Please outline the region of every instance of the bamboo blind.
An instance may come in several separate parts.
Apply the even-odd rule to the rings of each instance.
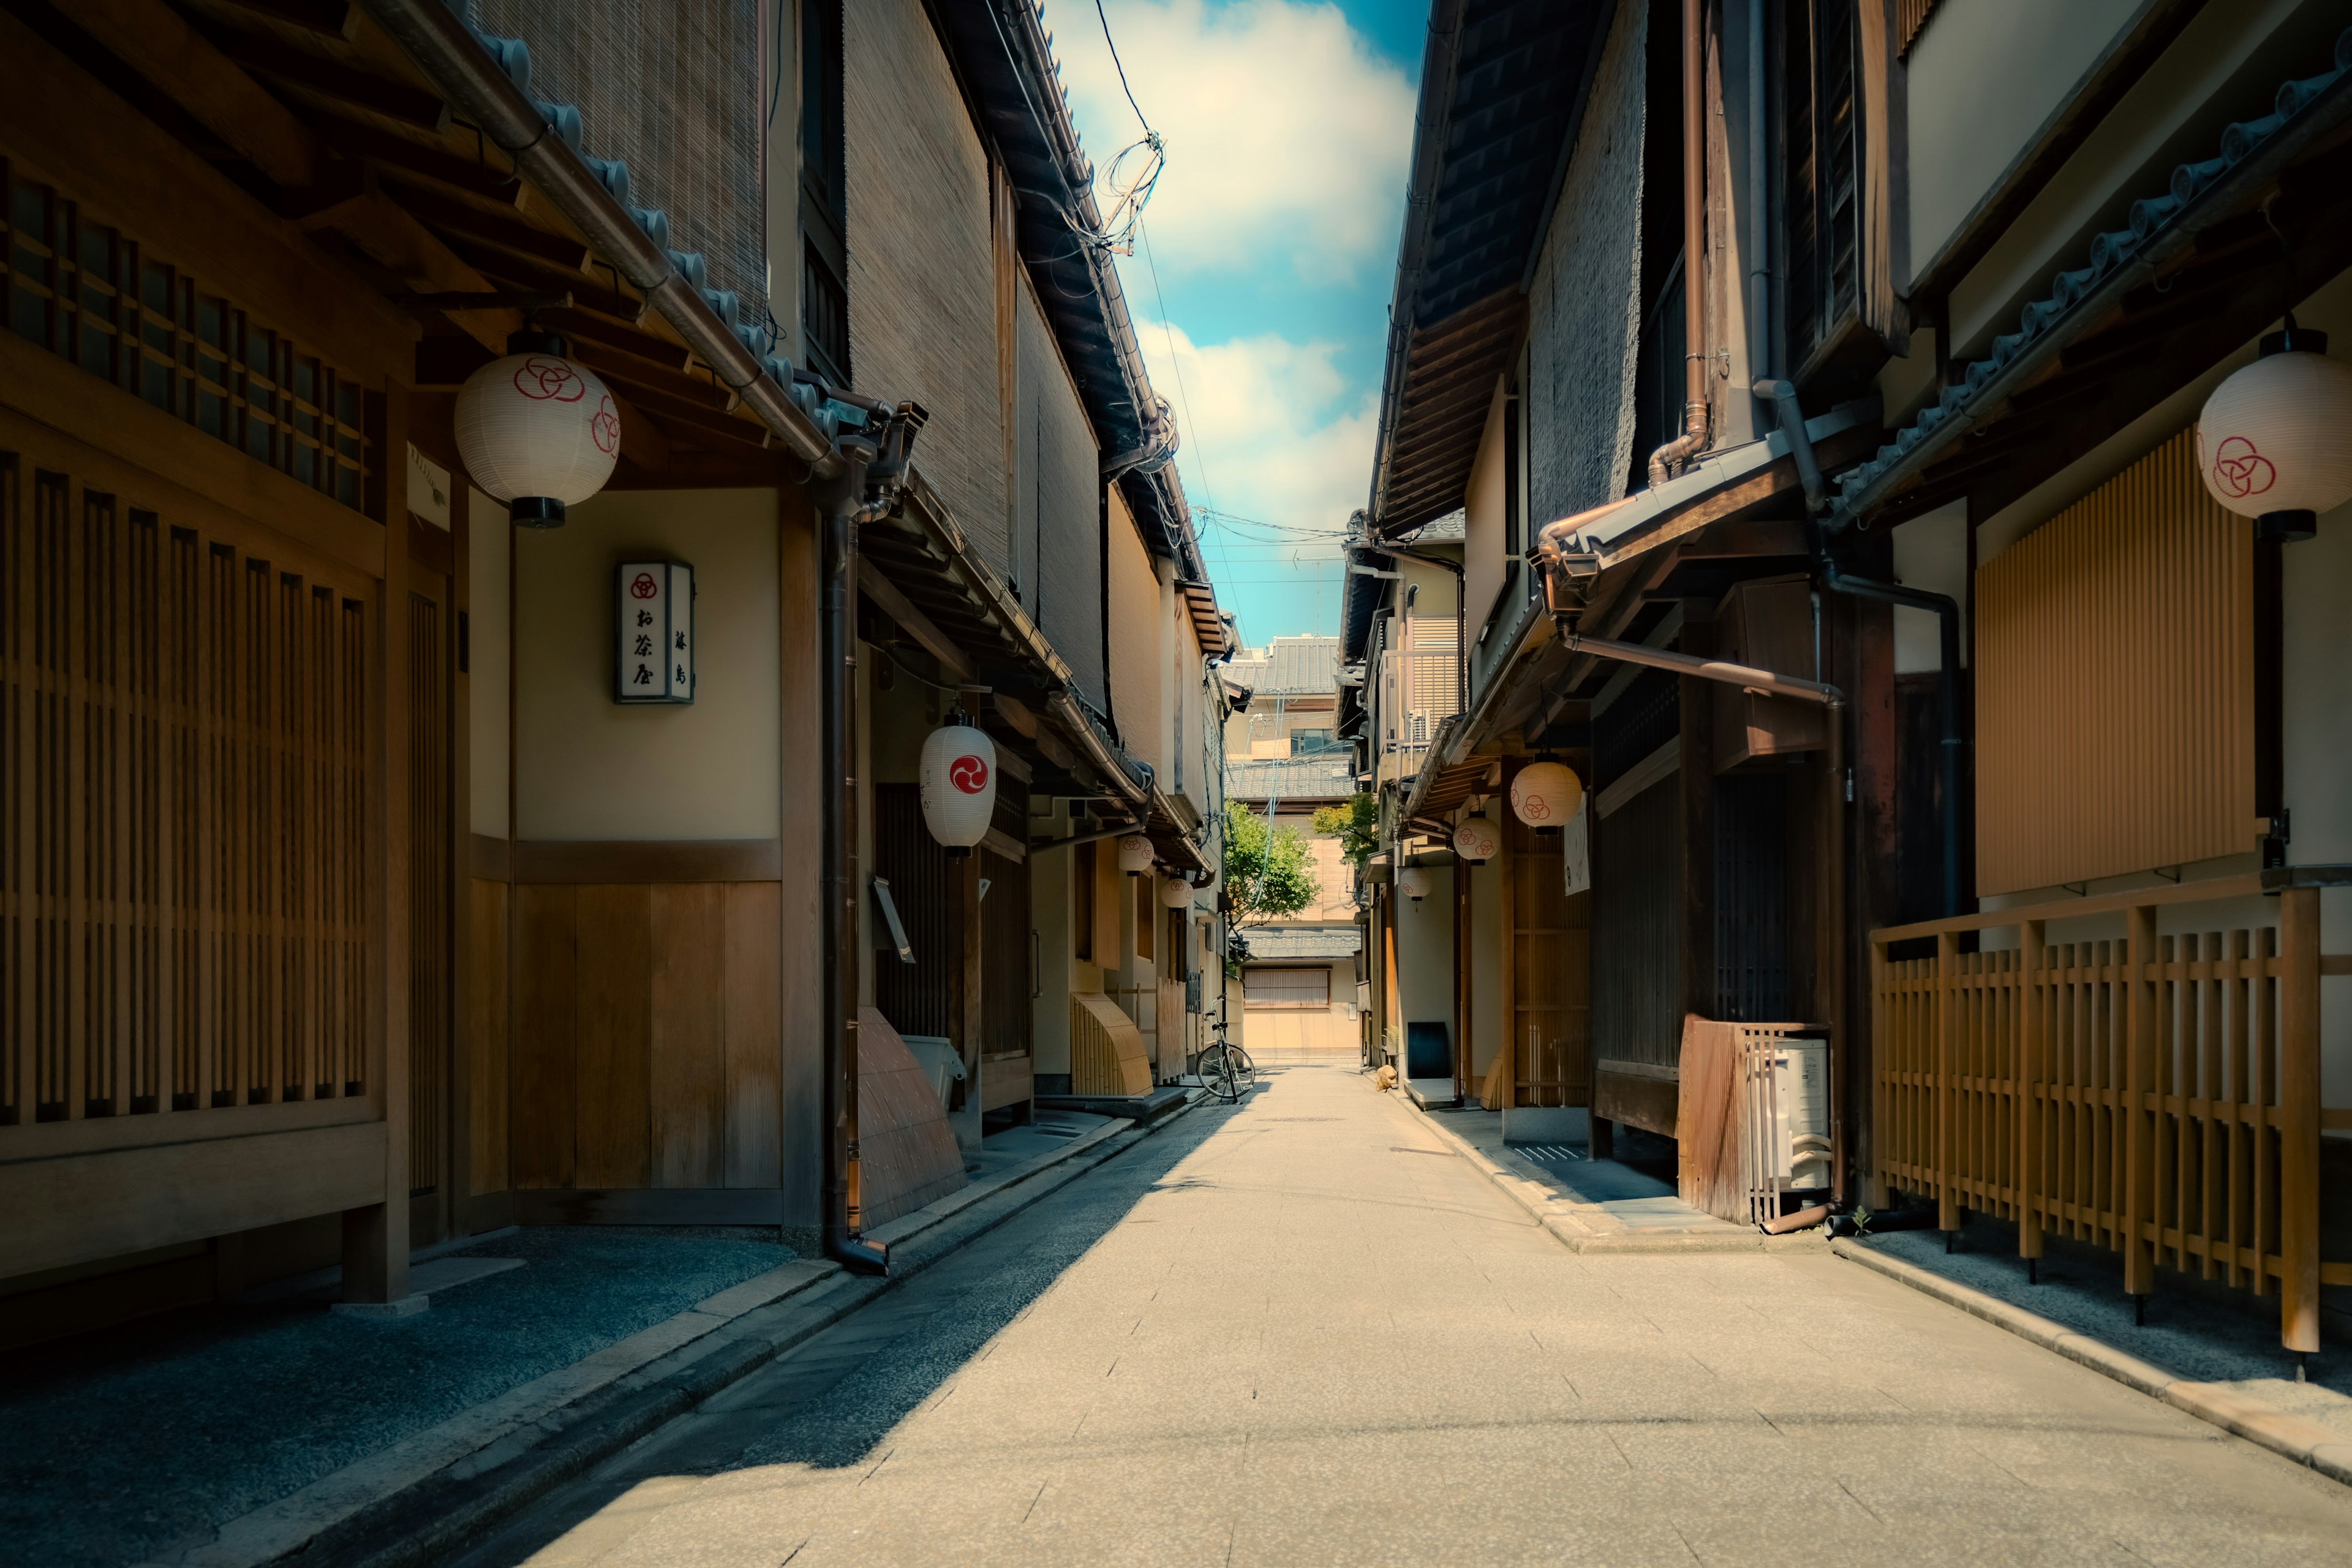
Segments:
[[[369,630],[361,584],[315,581],[0,450],[0,1125],[135,1117],[355,1096],[366,1092],[366,730]],[[125,1142],[161,1136],[125,1126]]]
[[[1937,0],[1896,0],[1895,19],[1898,58],[1906,58],[1937,4]]]
[[[2207,498],[2197,471],[2192,430],[2184,430],[1978,572],[1978,887],[1983,894],[2011,892],[2194,862],[2250,848],[2253,812],[2251,531]]]

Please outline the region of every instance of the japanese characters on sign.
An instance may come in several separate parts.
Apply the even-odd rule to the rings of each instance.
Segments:
[[[616,569],[616,620],[615,701],[623,704],[649,703],[690,704],[694,699],[694,590],[691,565],[676,562],[623,562]]]

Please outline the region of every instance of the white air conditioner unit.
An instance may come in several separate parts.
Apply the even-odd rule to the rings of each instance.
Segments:
[[[1769,1173],[1784,1192],[1807,1192],[1832,1186],[1827,1040],[1820,1037],[1789,1037],[1763,1044],[1770,1075]]]

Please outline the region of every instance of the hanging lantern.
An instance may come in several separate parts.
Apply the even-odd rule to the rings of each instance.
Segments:
[[[1536,828],[1558,828],[1565,826],[1579,811],[1583,795],[1582,783],[1570,768],[1559,763],[1547,760],[1528,763],[1515,774],[1508,788],[1512,810],[1524,824]]]
[[[932,731],[926,739],[920,756],[920,803],[929,832],[955,857],[964,855],[983,837],[992,824],[996,793],[996,756],[993,742],[983,731],[965,723],[950,722]]]
[[[1500,834],[1496,826],[1484,816],[1467,817],[1455,828],[1452,842],[1456,855],[1465,861],[1475,864],[1490,859],[1500,850]]]
[[[2227,378],[2209,397],[2200,416],[2197,441],[2200,471],[2208,490],[2224,510],[2260,520],[2258,535],[2296,540],[2314,537],[2318,515],[2352,500],[2352,444],[2345,435],[2352,421],[2352,365],[2326,356],[2326,334],[2295,327],[2290,319],[2286,331],[2263,338],[2261,357]]]
[[[1154,852],[1150,838],[1140,835],[1129,835],[1118,840],[1118,865],[1122,873],[1139,874],[1150,871],[1154,862]]]
[[[1399,890],[1416,903],[1427,896],[1431,889],[1431,878],[1426,869],[1417,866],[1408,866],[1399,872],[1395,882]]]
[[[621,446],[616,404],[601,381],[584,367],[562,356],[561,339],[540,333],[516,333],[509,340],[509,349],[530,348],[484,365],[467,379],[457,399],[454,424],[458,449],[473,482],[497,500],[509,503],[511,521],[525,527],[561,527],[568,506],[595,495],[610,478]]]
[[[1182,879],[1170,879],[1163,883],[1160,889],[1160,901],[1164,909],[1174,910],[1184,910],[1192,908],[1195,889]]]

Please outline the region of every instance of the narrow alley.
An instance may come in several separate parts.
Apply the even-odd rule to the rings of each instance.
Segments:
[[[1206,1105],[544,1501],[462,1560],[463,1567],[961,1563],[2332,1563],[2352,1561],[2352,1492],[1832,1255],[1575,1256],[1349,1063],[1282,1068],[1240,1107]]]

